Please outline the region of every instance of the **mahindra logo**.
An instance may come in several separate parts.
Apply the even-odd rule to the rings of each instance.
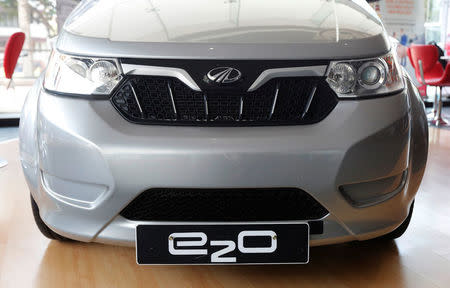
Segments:
[[[217,67],[219,68],[215,68],[208,72],[207,76],[207,80],[219,84],[230,84],[235,82],[241,79],[242,75],[242,73],[238,70],[234,68],[228,67]]]

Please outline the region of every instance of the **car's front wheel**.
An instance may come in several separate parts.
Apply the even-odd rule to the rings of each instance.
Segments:
[[[71,240],[67,238],[58,234],[50,229],[43,221],[40,216],[39,212],[39,208],[37,204],[33,198],[32,195],[30,195],[32,210],[35,222],[38,228],[43,235],[50,239],[62,241],[69,241]]]

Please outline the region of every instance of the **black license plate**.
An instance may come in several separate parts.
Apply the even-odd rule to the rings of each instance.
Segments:
[[[138,264],[272,264],[307,263],[309,259],[309,225],[305,223],[291,223],[281,224],[232,224],[228,225],[220,224],[158,225],[137,225],[136,230],[136,251]]]

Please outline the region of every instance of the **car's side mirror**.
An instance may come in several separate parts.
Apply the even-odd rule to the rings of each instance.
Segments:
[[[25,34],[21,32],[19,32],[12,34],[6,45],[3,64],[6,78],[11,80],[8,85],[8,89],[12,82],[12,77],[19,57],[22,50],[25,39]]]

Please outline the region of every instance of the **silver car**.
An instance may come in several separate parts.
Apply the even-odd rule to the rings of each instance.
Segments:
[[[45,73],[31,89],[23,109],[20,127],[21,164],[31,192],[32,206],[36,222],[43,234],[54,239],[136,246],[138,264],[280,263],[308,263],[309,247],[376,238],[392,239],[401,236],[410,222],[415,197],[425,169],[428,147],[428,130],[424,106],[411,80],[397,61],[395,50],[379,18],[365,0],[132,0],[128,1],[88,0],[82,2],[70,16],[59,36]]]

